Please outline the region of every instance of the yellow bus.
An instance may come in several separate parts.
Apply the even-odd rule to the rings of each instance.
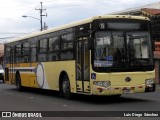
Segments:
[[[97,16],[55,28],[36,33],[12,40],[8,41],[5,45],[5,55],[4,59],[5,67],[5,82],[11,84],[15,84],[20,91],[24,87],[29,87],[59,91],[65,98],[71,98],[73,93],[78,94],[105,96],[119,96],[125,93],[136,93],[151,92],[155,91],[155,83],[154,81],[155,77],[152,41],[150,31],[150,23],[148,18],[135,16],[105,15],[103,16]]]

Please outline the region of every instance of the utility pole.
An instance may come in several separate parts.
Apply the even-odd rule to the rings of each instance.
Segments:
[[[37,9],[34,10],[39,10],[40,12],[40,19],[41,31],[43,30],[43,24],[42,26],[43,20],[42,21],[43,17],[44,16],[48,16],[46,15],[48,14],[44,15],[43,12],[43,11],[47,9],[44,9],[43,8],[42,2],[40,2],[41,6],[41,8]]]

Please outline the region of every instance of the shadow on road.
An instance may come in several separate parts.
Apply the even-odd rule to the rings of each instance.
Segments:
[[[82,102],[86,102],[92,104],[114,104],[119,103],[117,104],[122,103],[130,103],[135,102],[133,103],[138,102],[148,102],[148,100],[141,99],[128,97],[121,96],[121,97],[106,96],[84,96],[80,95],[74,98],[76,99],[73,100],[77,100]]]
[[[59,95],[59,92],[54,91],[50,90],[35,89],[31,88],[25,88],[22,92],[27,93],[31,93],[33,94],[41,96],[39,97],[43,97],[47,96],[50,97],[54,97],[54,98],[66,101],[73,101],[82,102],[90,104],[107,104],[126,103],[139,102],[137,103],[142,102],[149,102],[150,100],[145,99],[135,98],[128,96],[124,96],[122,95],[121,97],[105,96],[97,96],[81,95],[73,95],[73,99],[72,100],[68,100]],[[13,88],[11,89],[8,90],[15,91],[19,91],[15,88]]]

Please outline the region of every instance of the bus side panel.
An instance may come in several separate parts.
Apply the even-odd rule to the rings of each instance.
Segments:
[[[4,78],[5,82],[8,82],[9,80],[9,68],[7,66],[5,69],[5,74]]]
[[[15,73],[13,69],[12,69],[10,64],[6,64],[5,71],[5,76],[4,77],[5,83],[10,84],[15,84]]]
[[[21,80],[22,87],[23,86],[28,87],[39,88],[37,81],[36,73],[36,69],[37,63],[31,63],[33,64],[27,63],[23,63],[19,65],[19,69],[16,68],[14,69],[18,69],[16,70],[20,72]]]
[[[39,88],[38,84],[36,78],[37,80],[36,75],[32,74],[31,76],[30,74],[30,79],[29,83],[30,87]]]
[[[28,74],[22,73],[20,73],[21,77],[21,85],[25,87],[38,88],[39,88],[39,86],[36,79],[37,79],[36,76],[36,74],[26,73]]]
[[[5,83],[10,84],[15,84],[15,79],[14,76],[15,78],[15,74],[11,74],[10,72],[6,73],[5,74]],[[14,79],[11,78],[13,77]]]
[[[30,75],[22,73],[20,73],[21,79],[21,85],[23,86],[30,87],[29,80],[30,82]]]
[[[59,85],[59,78],[62,71],[66,72],[69,78],[71,87],[71,92],[75,93],[76,91],[76,78],[75,74],[76,76],[75,71],[75,61],[59,61],[55,62],[56,61],[52,62],[45,62],[43,63],[44,71],[44,82],[43,82],[44,84],[42,88],[47,89],[57,90],[58,91],[60,86]],[[38,80],[37,80],[38,82],[40,81]]]
[[[12,66],[8,64],[7,66],[6,64],[5,80],[6,83],[10,84],[14,84],[16,83],[15,80],[16,76],[15,78],[16,72],[19,72],[21,79],[21,85],[26,87],[30,87],[39,88],[37,81],[36,73],[36,69],[37,63],[32,63],[32,65],[29,63],[20,63],[18,64],[13,64],[13,67],[9,67]]]

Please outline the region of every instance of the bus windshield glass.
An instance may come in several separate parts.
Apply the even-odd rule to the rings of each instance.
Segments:
[[[153,61],[151,45],[150,33],[146,31],[135,31],[137,30],[132,31],[128,30],[129,28],[129,26],[127,26],[123,27],[128,29],[123,31],[121,30],[117,31],[118,27],[116,24],[115,28],[113,24],[112,26],[117,30],[107,31],[97,31],[95,32],[94,49],[94,61],[93,65],[95,69],[100,71],[109,70],[121,70],[125,71],[132,70],[136,70],[134,71],[140,70],[144,71],[149,70],[151,69],[151,65],[153,69]],[[132,29],[133,27],[136,29],[139,27],[131,25]],[[122,28],[122,26],[119,27]]]

